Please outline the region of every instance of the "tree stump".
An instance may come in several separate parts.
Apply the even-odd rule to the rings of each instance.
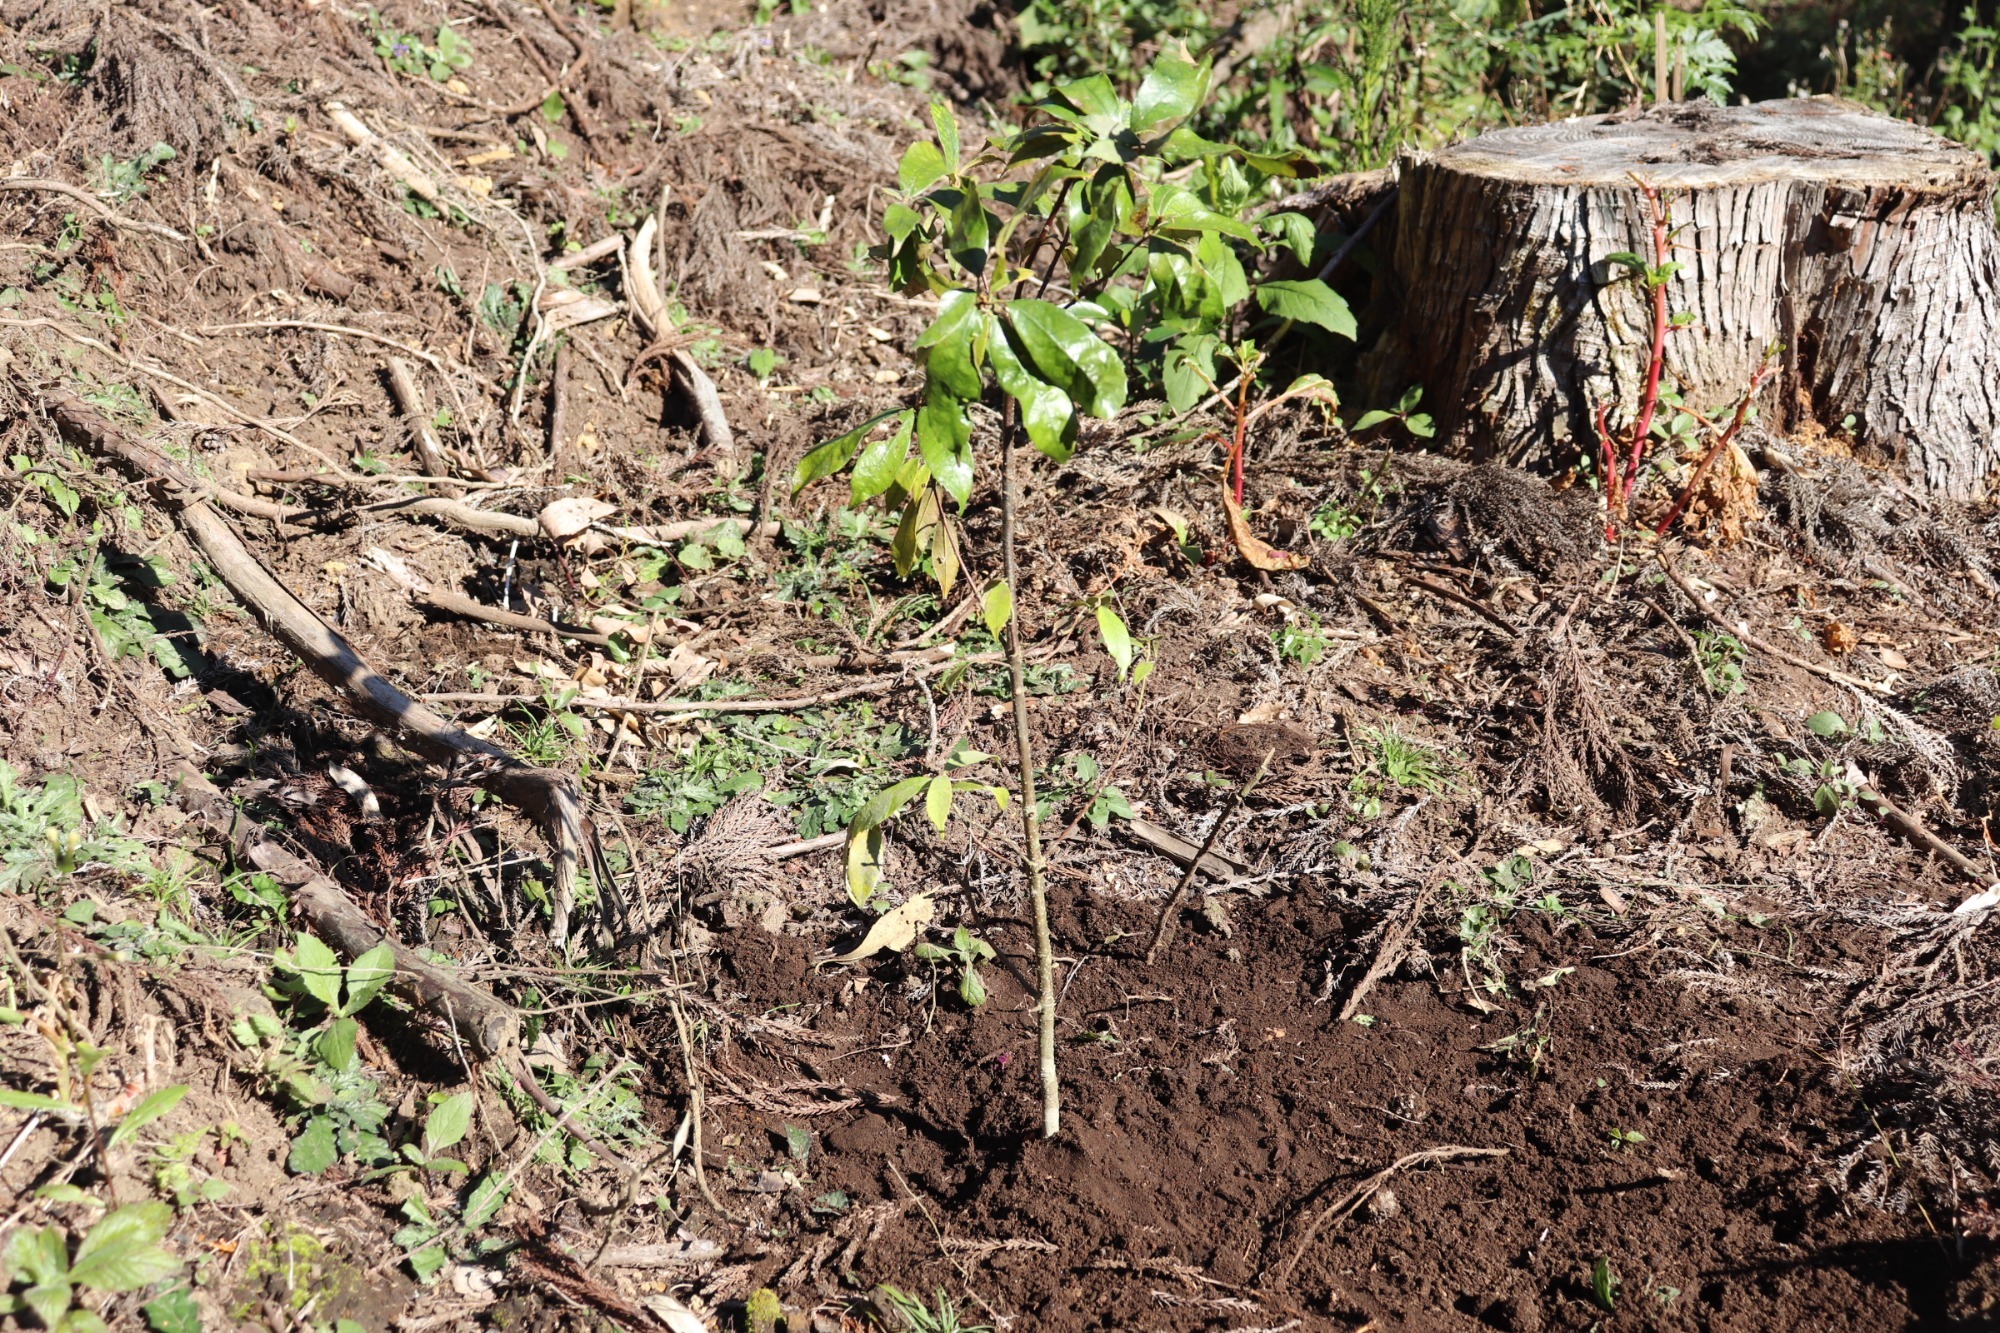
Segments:
[[[1420,383],[1447,448],[1475,458],[1550,465],[1597,453],[1593,416],[1605,404],[1614,430],[1637,414],[1653,331],[1651,300],[1631,269],[1606,257],[1628,251],[1651,261],[1651,212],[1640,183],[1662,190],[1675,225],[1668,309],[1693,319],[1666,339],[1667,387],[1680,380],[1688,403],[1713,416],[1739,401],[1769,347],[1782,343],[1777,372],[1759,395],[1761,420],[1786,431],[1814,420],[1837,434],[1849,418],[1857,452],[1899,464],[1913,485],[1964,499],[1988,493],[2000,456],[2000,250],[1993,217],[1993,179],[1982,157],[1923,129],[1834,98],[1808,98],[1724,108],[1705,101],[1493,132],[1405,166],[1388,271],[1402,296],[1367,376],[1386,396]]]

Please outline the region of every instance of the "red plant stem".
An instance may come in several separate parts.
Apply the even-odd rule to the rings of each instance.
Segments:
[[[1669,325],[1667,285],[1664,281],[1652,287],[1653,329],[1647,377],[1639,414],[1634,423],[1619,502],[1620,512],[1636,483],[1656,409],[1664,363],[1664,347]],[[1669,220],[1657,189],[1645,183],[1640,186],[1652,209],[1652,246],[1654,269],[1665,268],[1668,243]]]
[[[1244,455],[1247,419],[1246,414],[1248,389],[1251,377],[1247,370],[1239,376],[1239,396],[1236,408],[1236,426],[1234,439],[1230,452],[1230,479],[1234,498],[1239,508],[1243,505],[1245,488],[1244,469]]]
[[[1656,535],[1664,536],[1689,505],[1718,457],[1729,445],[1745,424],[1753,400],[1760,387],[1776,370],[1768,360],[1754,373],[1751,385],[1739,403],[1730,425],[1719,434],[1699,463],[1679,497],[1656,529]],[[1695,412],[1695,416],[1712,430],[1714,425]]]

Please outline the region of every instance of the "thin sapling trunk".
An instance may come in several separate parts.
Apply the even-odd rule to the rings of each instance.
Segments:
[[[1043,1094],[1043,1137],[1054,1138],[1060,1130],[1060,1089],[1055,1054],[1055,1023],[1057,1000],[1054,981],[1054,961],[1048,909],[1045,862],[1042,851],[1019,613],[1009,616],[1005,629],[1014,727],[1017,744],[1020,803],[1036,943],[1039,1032],[1039,1060]],[[1002,539],[1004,576],[1018,608],[1020,590],[1016,554],[1017,483],[1015,474],[1016,404],[1011,397],[1006,400],[1002,434]]]

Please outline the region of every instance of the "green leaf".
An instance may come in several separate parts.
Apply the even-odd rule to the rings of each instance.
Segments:
[[[394,949],[389,943],[383,942],[359,956],[347,967],[345,974],[347,998],[340,1011],[343,1016],[356,1013],[367,1005],[387,984],[394,976]]]
[[[811,1132],[803,1127],[787,1124],[784,1128],[788,1156],[803,1167],[809,1161],[812,1144]]]
[[[946,228],[946,243],[953,259],[975,277],[984,273],[989,258],[990,218],[976,190],[967,188],[951,211]]]
[[[1427,439],[1435,437],[1435,425],[1430,414],[1418,413],[1412,415],[1405,420],[1405,427],[1412,436]]]
[[[1636,253],[1628,251],[1608,253],[1604,258],[1604,263],[1621,265],[1636,269],[1644,272],[1648,267],[1644,259]]]
[[[962,506],[968,500],[972,487],[971,424],[966,414],[966,404],[935,379],[927,379],[924,400],[917,417],[917,430],[921,454],[938,485]]]
[[[22,1300],[49,1329],[58,1329],[65,1313],[69,1310],[73,1300],[73,1291],[69,1282],[61,1280],[33,1285],[23,1293]]]
[[[1366,430],[1391,420],[1395,419],[1395,413],[1385,410],[1378,409],[1365,412],[1349,429],[1356,432]]]
[[[172,1226],[173,1212],[167,1204],[156,1200],[120,1207],[97,1224],[82,1243],[70,1268],[71,1283],[96,1290],[114,1292],[135,1290],[180,1271],[183,1261],[157,1244]]]
[[[466,1210],[458,1221],[468,1229],[483,1227],[500,1213],[500,1207],[514,1188],[512,1181],[487,1173],[466,1197]]]
[[[1116,665],[1121,681],[1125,678],[1134,656],[1134,645],[1126,624],[1112,607],[1100,605],[1096,611],[1096,617],[1105,649]]]
[[[1300,263],[1305,265],[1311,259],[1317,238],[1317,229],[1312,220],[1304,214],[1288,211],[1267,215],[1259,220],[1259,225],[1275,232]]]
[[[1124,404],[1128,388],[1124,367],[1118,355],[1078,318],[1054,304],[1042,300],[1025,299],[1009,302],[1006,314],[1008,327],[1019,347],[1041,377],[1059,387],[1082,412],[1097,418],[1112,418]]]
[[[930,779],[926,789],[925,805],[926,813],[940,835],[944,834],[948,824],[954,791],[952,780],[941,774]]]
[[[882,857],[885,846],[883,830],[877,825],[850,830],[845,855],[845,878],[850,898],[857,907],[866,908],[881,882]]]
[[[1130,127],[1134,132],[1145,133],[1185,119],[1198,107],[1206,94],[1210,67],[1206,61],[1197,67],[1184,50],[1163,52],[1148,73],[1134,99],[1129,120]]]
[[[117,1126],[108,1140],[108,1148],[115,1150],[132,1139],[140,1129],[171,1112],[186,1096],[190,1090],[188,1085],[173,1085],[155,1090],[134,1107]]]
[[[8,1275],[13,1281],[29,1285],[54,1284],[62,1281],[69,1268],[67,1248],[61,1231],[55,1227],[30,1228],[22,1227],[8,1237],[4,1254]]]
[[[975,295],[969,291],[953,290],[941,296],[939,313],[917,341],[916,348],[927,353],[925,363],[931,379],[942,384],[956,398],[968,401],[976,400],[984,387],[978,367],[982,345],[987,342],[987,324]]]
[[[1100,73],[1081,80],[1059,86],[1055,92],[1086,116],[1117,120],[1120,110],[1120,102],[1114,85],[1106,75]]]
[[[312,935],[306,933],[298,938],[292,960],[307,992],[329,1009],[337,1007],[342,974],[337,957],[327,945]]]
[[[959,987],[960,998],[969,1006],[976,1008],[984,1003],[989,996],[977,969],[968,965],[963,971]]]
[[[0,1090],[0,1107],[17,1110],[49,1112],[62,1114],[79,1112],[80,1108],[50,1096],[9,1089]]]
[[[922,218],[914,209],[902,204],[892,204],[884,210],[883,221],[884,230],[894,242],[899,244],[920,225]]]
[[[141,1306],[142,1312],[152,1333],[204,1333],[199,1307],[186,1287],[176,1287]]]
[[[409,1253],[406,1258],[413,1274],[420,1283],[428,1285],[449,1261],[449,1255],[442,1245],[430,1245]]]
[[[960,165],[960,137],[956,119],[948,104],[939,99],[930,104],[930,115],[938,136],[946,171],[956,173]]]
[[[817,447],[802,458],[794,471],[793,490],[795,494],[813,481],[836,473],[848,463],[864,438],[882,422],[898,414],[901,409],[891,409],[874,416],[842,435]]]
[[[321,1063],[338,1072],[348,1072],[354,1067],[356,1060],[356,1047],[358,1039],[358,1023],[353,1017],[341,1017],[333,1022],[317,1036],[313,1047],[315,1056]]]
[[[916,416],[915,411],[904,411],[898,415],[898,430],[865,446],[856,460],[851,476],[851,498],[856,505],[883,493],[895,483],[899,471],[908,454],[913,424]]]
[[[895,816],[922,790],[932,781],[928,776],[920,775],[899,781],[877,793],[857,812],[850,824],[850,832],[879,826]]]
[[[295,1174],[306,1175],[318,1175],[330,1168],[339,1158],[332,1119],[323,1115],[316,1115],[309,1120],[304,1130],[293,1143],[287,1158],[287,1168]]]
[[[1022,426],[1037,449],[1059,462],[1069,460],[1079,431],[1075,409],[1067,393],[1030,372],[1023,363],[1007,329],[997,324],[987,342],[988,357],[1001,388],[1020,404]]]
[[[1831,711],[1823,710],[1810,716],[1806,721],[1807,726],[1815,735],[1829,739],[1847,734],[1850,730],[1848,723],[1840,714]]]
[[[1155,227],[1167,232],[1218,232],[1254,243],[1259,240],[1254,227],[1240,220],[1210,209],[1195,192],[1181,186],[1162,183],[1154,188],[1149,203]]]
[[[994,583],[987,591],[982,599],[981,612],[982,620],[989,633],[998,639],[1011,619],[1013,608],[1013,600],[1009,584],[1005,580]]]
[[[913,143],[900,160],[898,171],[899,184],[904,193],[915,194],[929,187],[951,170],[938,146],[931,141]]]
[[[434,1156],[461,1142],[469,1131],[476,1102],[472,1093],[459,1093],[447,1097],[435,1107],[427,1118],[423,1134],[425,1153]]]
[[[1345,299],[1317,278],[1294,281],[1271,281],[1260,284],[1256,289],[1257,302],[1266,310],[1282,317],[1323,328],[1353,340],[1357,331],[1355,319]]]

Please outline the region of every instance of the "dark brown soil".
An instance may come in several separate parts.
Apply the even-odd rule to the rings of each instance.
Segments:
[[[186,245],[83,221],[63,194],[0,192],[0,454],[23,457],[0,490],[0,737],[24,781],[70,772],[158,858],[185,857],[183,893],[97,871],[1,899],[11,1003],[47,985],[112,1049],[104,1096],[180,1080],[198,1089],[165,1128],[242,1127],[198,1160],[232,1191],[176,1221],[213,1326],[298,1324],[272,1255],[310,1253],[325,1320],[383,1329],[657,1327],[642,1302],[669,1290],[724,1328],[768,1285],[798,1331],[897,1325],[876,1286],[947,1295],[968,1322],[1006,1329],[2000,1328],[1995,926],[1949,910],[1980,887],[1892,835],[1838,787],[1850,765],[1949,843],[1990,867],[2000,756],[1995,511],[1908,496],[1826,439],[1784,442],[1739,544],[1689,542],[1637,543],[1606,547],[1589,497],[1288,418],[1251,446],[1260,521],[1314,563],[1268,578],[1231,561],[1208,441],[1159,444],[1132,418],[1033,478],[1020,609],[1040,682],[1031,708],[1050,807],[1064,1130],[1041,1139],[1029,917],[1015,821],[965,797],[941,839],[913,812],[892,831],[888,880],[995,947],[983,1006],[964,1004],[952,968],[907,955],[829,966],[867,927],[843,891],[839,848],[765,860],[807,831],[770,782],[673,824],[663,801],[730,721],[656,718],[612,747],[610,725],[548,723],[545,689],[643,689],[685,670],[760,696],[803,698],[896,673],[955,604],[891,572],[882,513],[845,539],[823,528],[845,482],[786,493],[804,451],[912,391],[907,348],[928,316],[855,258],[925,104],[897,53],[928,51],[940,90],[968,100],[1005,94],[1000,17],[983,6],[837,5],[753,27],[740,7],[676,10],[661,41],[552,8],[399,5],[384,16],[420,38],[449,18],[475,47],[464,93],[384,64],[360,20],[314,3],[96,7],[1,2],[0,132],[26,173],[77,182],[162,140],[177,152],[120,210],[187,235]],[[274,929],[223,948],[147,954],[121,945],[167,906],[211,942],[247,928],[208,836],[145,791],[185,756],[317,859],[377,923],[541,1016],[543,1070],[621,1068],[644,1113],[619,1129],[641,1175],[540,1161],[537,1120],[468,1070],[441,1023],[382,1005],[367,1011],[362,1057],[406,1135],[434,1091],[480,1094],[466,1157],[519,1180],[485,1237],[521,1247],[512,1266],[464,1260],[433,1286],[398,1267],[406,1192],[345,1165],[311,1179],[284,1170],[295,1125],[226,1028],[262,996]],[[548,947],[536,832],[346,714],[204,571],[162,498],[59,442],[43,408],[66,388],[230,487],[318,513],[237,526],[268,566],[405,688],[529,700],[446,704],[480,733],[580,773],[636,917],[585,970]],[[363,503],[397,493],[250,474],[419,465],[386,383],[383,338],[412,347],[470,499],[524,517],[559,498],[602,498],[619,526],[762,514],[788,527],[679,580],[647,663],[419,609],[383,569],[388,556],[438,587],[577,624],[662,591],[635,551],[486,536]],[[523,356],[519,305],[562,247],[629,231],[658,215],[666,280],[740,436],[733,459],[705,444],[692,409],[623,318],[586,325],[568,344],[559,430],[553,363]],[[804,734],[901,726],[899,745],[801,777],[803,751],[767,770],[814,794],[931,771],[955,743],[1010,754],[1003,693],[984,667],[795,715]],[[1217,843],[1242,874],[1204,882],[1159,963],[1141,960],[1180,867],[1128,832],[1127,812],[1196,842],[1268,755],[1269,770]],[[188,654],[190,676],[112,650],[61,565],[97,551]],[[60,1178],[143,1198],[158,1183],[142,1159],[86,1165],[80,1131],[40,1124],[0,1168],[10,1200]],[[336,97],[442,181],[458,217],[429,215],[333,128]],[[1097,643],[1091,599],[1109,595],[1157,663],[1144,686],[1123,683]],[[0,1082],[43,1091],[54,1069],[33,1026],[0,1025]],[[685,1236],[713,1251],[681,1269],[583,1265],[599,1248]],[[561,116],[499,112],[545,91],[523,42],[559,66],[590,50]],[[998,516],[984,491],[966,513],[967,569],[996,568]],[[702,1088],[701,1176],[668,1149],[695,1097]],[[1319,541],[1307,521],[1328,506],[1357,517],[1354,536]],[[12,1215],[84,1226],[79,1209],[25,1200]],[[358,772],[381,803],[365,815],[327,766]],[[616,262],[577,279],[615,300]],[[760,348],[786,358],[764,382],[745,363]],[[79,493],[66,509],[35,466]],[[356,284],[328,296],[318,264]]]

